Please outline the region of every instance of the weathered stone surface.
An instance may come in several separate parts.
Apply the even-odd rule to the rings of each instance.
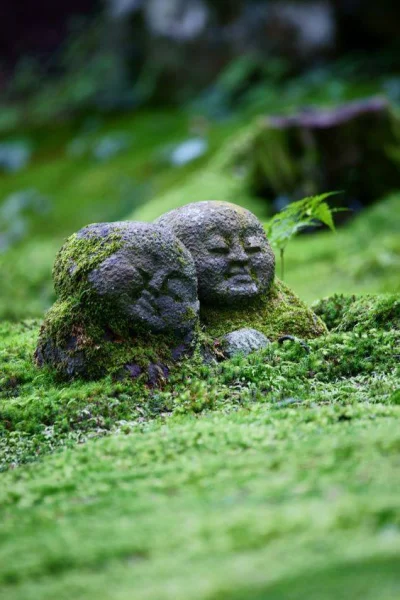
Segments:
[[[69,238],[57,256],[54,268],[55,287],[59,298],[47,315],[43,325],[35,357],[39,365],[50,364],[62,375],[69,378],[77,376],[97,377],[107,373],[116,373],[127,365],[136,365],[141,372],[148,373],[149,380],[154,380],[155,375],[149,366],[159,364],[164,373],[169,373],[168,366],[185,355],[190,349],[198,319],[199,305],[197,297],[197,282],[195,265],[189,252],[171,232],[151,224],[128,222],[89,225]]]
[[[223,337],[221,341],[224,353],[229,358],[239,354],[241,354],[245,356],[255,351],[265,348],[271,341],[262,333],[256,329],[248,328],[243,328],[231,332]]]
[[[75,294],[78,288],[96,295],[105,307],[111,306],[114,320],[118,317],[132,330],[149,331],[156,333],[185,333],[193,328],[198,314],[197,283],[195,268],[190,254],[171,232],[151,224],[131,222],[116,222],[90,225],[81,230],[65,244],[56,261],[55,270],[55,286],[61,297]],[[85,255],[86,247],[85,241],[100,241],[99,247]],[[78,256],[70,256],[71,247],[79,246],[81,241],[82,251]],[[112,253],[97,264],[96,256],[106,253],[108,244]],[[82,272],[87,276],[82,279]]]
[[[190,251],[194,259],[197,268],[199,299],[202,304],[243,305],[259,297],[269,289],[274,278],[275,258],[261,223],[251,212],[239,206],[227,202],[205,201],[190,204],[169,212],[157,219],[156,224],[172,231]]]

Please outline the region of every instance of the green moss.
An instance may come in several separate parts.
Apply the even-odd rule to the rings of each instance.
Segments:
[[[353,330],[362,333],[367,333],[373,329],[381,329],[389,331],[396,330],[400,330],[400,300],[398,295],[392,295],[372,296],[368,295],[364,297],[360,297],[350,304],[341,321],[338,327],[338,331],[349,331]]]
[[[115,376],[109,375],[97,381],[74,380],[65,385],[53,369],[37,369],[32,360],[39,329],[38,322],[31,321],[18,324],[0,323],[0,470],[8,466],[38,459],[44,453],[114,431],[136,423],[148,423],[154,419],[175,415],[187,416],[213,411],[223,413],[235,411],[240,407],[266,403],[274,411],[301,405],[305,419],[311,407],[318,403],[338,408],[357,404],[367,407],[377,403],[398,405],[395,393],[399,379],[398,349],[400,342],[400,330],[373,329],[366,334],[355,331],[336,332],[308,341],[309,353],[298,344],[271,344],[263,351],[215,364],[204,364],[199,351],[172,370],[167,381],[161,379],[157,388],[149,388],[145,377],[120,379],[119,367],[125,363],[146,364],[162,357],[168,365],[170,348],[157,346],[157,339],[140,340],[138,347],[107,341],[99,347],[105,354],[97,355],[94,365],[101,365],[100,357],[109,370],[113,364]],[[86,338],[79,341],[86,352],[97,352],[92,342]],[[54,318],[62,318],[68,308],[61,303],[54,310]],[[203,333],[201,341],[210,342],[210,337]]]
[[[234,309],[230,307],[213,308],[205,306],[201,307],[201,320],[207,334],[212,337],[217,337],[243,327],[249,327],[257,329],[266,335],[269,339],[274,340],[283,335],[293,335],[308,339],[317,337],[327,333],[324,323],[282,282],[276,278],[270,290],[263,299],[243,309]]]
[[[329,329],[336,329],[339,331],[356,331],[362,333],[367,333],[373,329],[379,329],[388,331],[400,329],[400,303],[399,296],[394,294],[357,296],[353,295],[334,294],[317,302],[312,305],[313,310],[319,315],[326,324]]]
[[[398,555],[400,550],[398,494],[399,407],[377,403],[327,402],[322,399],[312,404],[283,406],[264,404],[243,407],[228,413],[224,410],[194,418],[189,415],[145,425],[138,420],[120,428],[120,433],[73,448],[1,475],[0,498],[1,537],[0,588],[7,600],[70,598],[107,600],[137,598],[141,600],[193,600],[309,598],[315,600],[354,598],[390,600],[398,599]]]
[[[55,289],[60,298],[65,298],[74,295],[76,296],[88,291],[87,277],[89,273],[122,247],[123,243],[122,237],[118,232],[114,230],[107,236],[97,236],[93,234],[81,236],[76,233],[69,237],[58,253],[55,262],[53,270],[53,277]]]
[[[107,374],[119,377],[128,377],[128,372],[124,369],[126,365],[135,365],[141,368],[145,374],[150,364],[161,365],[169,369],[176,365],[172,355],[173,349],[181,342],[171,336],[162,336],[149,333],[143,334],[130,332],[128,328],[118,330],[118,321],[113,322],[112,317],[103,312],[97,317],[73,299],[57,301],[48,312],[40,332],[38,347],[35,356],[38,363],[42,365],[42,356],[45,355],[52,368],[62,377],[70,377],[69,365],[75,364],[76,376],[82,376],[89,379],[102,377]],[[104,321],[109,323],[110,327],[104,325]],[[164,377],[160,370],[160,378]]]
[[[325,323],[329,330],[336,328],[341,322],[344,315],[352,303],[356,300],[356,296],[352,295],[335,294],[322,299],[312,304],[312,309]]]

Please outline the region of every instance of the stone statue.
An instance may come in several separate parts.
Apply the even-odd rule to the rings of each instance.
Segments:
[[[93,378],[107,374],[136,377],[143,374],[152,385],[166,378],[175,362],[191,353],[200,344],[197,332],[199,321],[203,328],[202,353],[206,360],[210,348],[218,349],[218,356],[230,357],[238,353],[246,354],[262,348],[282,336],[310,338],[323,334],[326,330],[321,320],[296,297],[284,284],[274,277],[275,259],[261,223],[250,211],[226,202],[208,201],[190,204],[165,214],[154,223],[121,222],[89,225],[70,237],[61,249],[55,261],[53,276],[58,300],[46,315],[35,354],[37,365],[50,365],[64,378],[80,377]]]
[[[249,210],[227,202],[205,201],[190,204],[168,212],[156,220],[156,224],[168,229],[177,236],[190,251],[196,265],[199,286],[200,318],[207,334],[215,338],[221,338],[238,330],[242,333],[234,339],[240,339],[245,353],[253,346],[254,330],[260,332],[270,340],[275,340],[284,335],[312,338],[327,333],[324,324],[286,285],[274,277],[275,259],[261,223]]]
[[[199,300],[203,304],[239,306],[244,305],[268,291],[274,279],[275,258],[261,223],[251,212],[239,206],[226,202],[207,201],[189,204],[165,214],[156,221],[158,225],[169,229],[181,240],[191,253],[196,265],[199,288]]]
[[[151,365],[160,364],[163,368],[189,348],[197,324],[199,308],[196,271],[192,257],[185,247],[170,231],[149,223],[119,222],[90,225],[70,237],[59,252],[54,265],[53,276],[58,300],[48,314],[42,328],[36,355],[38,364],[51,364],[63,375],[93,377],[125,367],[132,373],[141,373]]]

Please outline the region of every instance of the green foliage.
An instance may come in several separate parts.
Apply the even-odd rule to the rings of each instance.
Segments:
[[[322,318],[329,330],[335,329],[341,322],[345,313],[351,304],[356,300],[356,296],[352,295],[339,294],[335,294],[314,302],[312,308],[315,313]]]
[[[325,200],[338,192],[330,192],[319,195],[307,197],[299,201],[291,203],[284,209],[273,217],[266,225],[266,232],[271,244],[279,250],[281,262],[281,279],[284,279],[284,254],[287,246],[294,236],[304,229],[315,226],[320,223],[329,227],[331,231],[335,231],[335,227],[333,219],[333,212],[329,205]]]

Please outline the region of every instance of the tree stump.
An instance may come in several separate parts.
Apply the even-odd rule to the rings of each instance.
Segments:
[[[263,119],[243,158],[247,163],[252,193],[271,200],[273,209],[278,210],[290,201],[322,192],[340,190],[344,192],[333,201],[356,210],[375,201],[380,197],[400,187],[400,163],[399,122],[387,101],[382,98],[371,98],[366,100],[348,103],[329,110],[315,109],[306,109],[292,116],[271,116]]]

